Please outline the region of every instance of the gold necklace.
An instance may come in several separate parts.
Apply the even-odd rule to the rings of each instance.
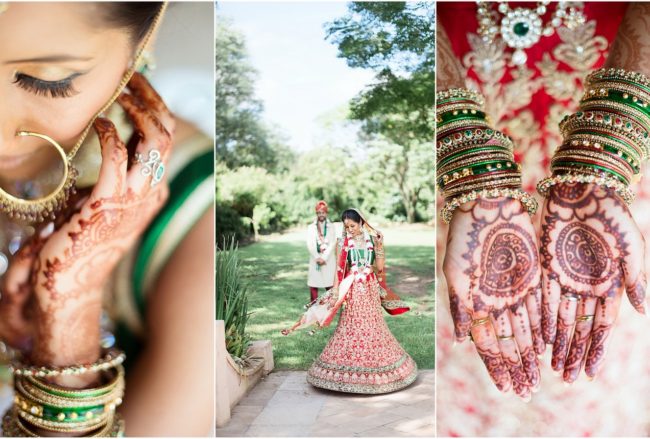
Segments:
[[[499,35],[514,52],[511,57],[512,63],[517,66],[523,66],[527,60],[527,55],[524,50],[536,44],[542,36],[552,36],[555,30],[564,24],[567,28],[572,29],[585,23],[586,19],[582,11],[584,6],[582,2],[567,2],[561,1],[557,3],[557,7],[551,19],[544,25],[542,17],[547,11],[548,0],[538,2],[534,8],[519,7],[512,10],[507,2],[499,1],[496,11],[491,8],[492,2],[479,1],[477,9],[478,33],[486,43],[492,44]]]

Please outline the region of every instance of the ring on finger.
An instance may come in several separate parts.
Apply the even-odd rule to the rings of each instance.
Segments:
[[[488,317],[483,317],[485,318],[481,318],[472,320],[471,328],[472,327],[474,327],[479,326],[485,324],[490,321],[490,318]]]
[[[157,149],[153,149],[148,152],[148,156],[146,159],[141,153],[137,152],[135,155],[135,162],[143,166],[140,170],[140,174],[145,177],[151,176],[152,178],[150,185],[153,187],[161,181],[165,173],[165,166],[162,160],[162,155]]]
[[[584,315],[576,317],[576,321],[585,322],[591,321],[593,320],[595,316],[593,315]]]
[[[511,340],[515,338],[514,335],[500,335],[496,337],[502,341]]]
[[[564,298],[568,301],[576,302],[580,299],[579,298],[577,295],[570,293],[565,293],[564,295],[563,293],[563,298]]]

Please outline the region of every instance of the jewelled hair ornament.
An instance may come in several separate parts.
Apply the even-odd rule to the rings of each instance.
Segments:
[[[70,151],[66,153],[64,149],[53,139],[45,135],[24,130],[19,131],[15,134],[20,137],[36,137],[44,140],[54,147],[63,162],[63,175],[59,184],[51,193],[35,199],[20,198],[9,193],[0,187],[0,211],[5,212],[9,217],[31,222],[41,222],[47,219],[53,219],[56,212],[62,208],[75,190],[75,184],[78,173],[71,162],[81,147],[93,125],[94,121],[110,107],[122,92],[133,75],[140,67],[145,50],[160,24],[169,3],[163,2],[148,32],[138,48],[134,61],[131,65],[108,102],[94,115],[84,130],[79,139]],[[7,3],[0,3],[0,13],[7,9]]]

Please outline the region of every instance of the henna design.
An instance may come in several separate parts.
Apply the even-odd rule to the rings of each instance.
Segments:
[[[496,386],[500,391],[504,392],[510,389],[511,386],[508,368],[504,362],[500,353],[495,353],[487,349],[481,349],[477,344],[476,348],[479,355],[483,361],[488,372]]]
[[[535,351],[531,347],[527,347],[520,351],[521,360],[529,382],[531,387],[535,388],[538,386],[541,380],[541,376],[539,370],[537,357]]]
[[[595,229],[583,223],[575,222],[569,224],[561,230],[556,245],[556,255],[560,265],[566,274],[574,280],[583,284],[594,285],[600,284],[606,281],[614,274],[614,259],[608,244]]]
[[[588,347],[588,343],[591,332],[591,323],[581,324],[577,324],[574,334],[572,343],[567,356],[564,368],[565,368],[563,377],[566,382],[572,382],[576,380],[580,371]]]
[[[503,354],[503,360],[509,371],[511,379],[513,389],[516,394],[523,397],[529,394],[529,389],[531,385],[529,381],[528,376],[521,365],[518,361],[519,359],[514,360]]]
[[[437,54],[436,58],[437,62],[436,71],[436,82],[437,90],[443,90],[453,88],[465,87],[465,79],[462,73],[462,68],[459,61],[454,53],[449,39],[442,25],[437,22],[436,31],[437,35],[436,44]]]
[[[585,366],[585,372],[588,376],[593,377],[595,376],[604,358],[606,347],[605,345],[611,329],[611,325],[600,325],[591,332],[591,341]]]
[[[636,310],[646,315],[645,304],[645,299],[646,295],[647,283],[645,272],[642,272],[639,278],[635,281],[633,285],[626,287],[629,301]]]
[[[605,67],[623,68],[627,70],[636,71],[647,74],[650,73],[650,39],[650,6],[646,3],[630,3],[612,46],[609,57],[606,62]]]
[[[492,228],[484,242],[481,257],[481,270],[482,274],[479,287],[485,294],[506,297],[521,293],[522,289],[527,288],[536,270],[538,262],[535,250],[535,246],[529,233],[519,226],[515,224],[504,223]]]
[[[557,326],[555,341],[553,345],[551,366],[555,370],[560,370],[564,368],[565,358],[569,344],[569,336],[573,325],[567,325],[560,319]]]
[[[453,287],[450,287],[450,307],[454,324],[455,334],[457,338],[465,338],[470,332],[471,324],[472,320],[469,312],[465,308]]]

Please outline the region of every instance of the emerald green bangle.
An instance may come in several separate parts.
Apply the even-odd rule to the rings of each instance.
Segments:
[[[93,406],[89,407],[67,408],[65,409],[44,405],[42,418],[47,420],[59,422],[64,422],[73,424],[77,422],[81,422],[95,417],[104,413],[106,405]]]
[[[647,103],[640,100],[635,101],[632,99],[639,99],[626,93],[621,92],[616,90],[608,90],[608,94],[605,96],[591,96],[581,101],[587,103],[592,102],[596,100],[607,100],[619,103],[627,106],[636,110],[640,111],[647,116],[650,117],[650,110]],[[624,98],[624,94],[628,94],[628,98]]]
[[[507,148],[500,145],[490,145],[488,146],[480,146],[463,150],[446,157],[439,162],[438,167],[440,168],[457,158],[474,152],[484,151],[505,152],[512,152]]]
[[[439,115],[437,123],[437,127],[440,128],[449,123],[457,121],[465,120],[469,120],[486,121],[486,114],[480,111],[463,113],[462,111],[455,110],[456,111],[440,114]],[[459,113],[454,114],[457,111]]]

